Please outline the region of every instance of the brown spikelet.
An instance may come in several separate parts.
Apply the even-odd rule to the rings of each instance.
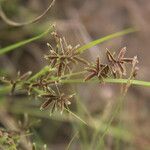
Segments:
[[[108,77],[109,71],[109,66],[106,64],[101,64],[100,59],[101,58],[97,57],[96,62],[93,67],[93,65],[92,65],[87,68],[86,67],[86,71],[87,71],[91,73],[86,77],[85,77],[84,81],[90,80],[92,78],[96,76],[101,80],[102,80],[107,77]]]
[[[134,58],[126,58],[124,57],[126,52],[126,47],[122,48],[119,52],[117,57],[115,59],[114,54],[113,56],[109,50],[107,50],[106,54],[109,64],[111,71],[115,78],[117,77],[121,77],[126,75],[126,70],[125,63],[132,63],[133,59]]]
[[[61,62],[58,66],[58,68],[57,75],[60,76],[61,76],[63,67],[63,64]]]
[[[45,109],[51,104],[52,100],[53,99],[49,99],[47,100],[41,105],[40,110],[44,110]]]
[[[85,81],[89,80],[95,76],[97,75],[94,73],[92,73],[90,74],[86,77],[85,77],[84,81]]]

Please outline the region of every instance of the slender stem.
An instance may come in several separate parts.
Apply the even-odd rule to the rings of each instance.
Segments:
[[[93,80],[86,81],[86,82],[82,79],[63,79],[65,80],[60,80],[60,83],[67,84],[72,84],[70,83],[75,84],[76,84],[85,83],[83,84],[90,83],[101,83],[101,81],[97,79]],[[125,83],[125,84],[129,82],[129,80],[127,79],[116,79],[106,78],[108,79],[104,79],[103,82],[104,83],[111,83],[118,84]],[[150,83],[149,81],[135,80],[130,80],[130,84],[133,85],[148,87],[150,87]],[[11,88],[11,86],[3,86],[5,87],[0,87],[0,94],[5,94],[9,92]],[[30,77],[30,81],[34,80],[35,78],[36,80],[35,76],[36,77],[39,75],[35,75],[33,79],[33,76],[31,79]],[[51,81],[56,81],[59,79],[55,78],[57,79],[55,79]],[[20,87],[19,85],[16,87]]]
[[[62,78],[69,77],[70,77],[83,74],[86,72],[84,71],[80,72],[78,72],[65,75],[60,78],[58,77],[56,77],[50,80],[51,81],[59,81],[61,83],[68,84],[66,83],[70,84],[69,83],[75,84],[82,83],[86,84],[87,83],[101,83],[101,81],[97,79],[86,81],[86,82],[82,79],[64,79]],[[117,84],[126,83],[130,82],[131,85],[135,85],[140,86],[150,87],[150,83],[149,81],[135,80],[130,80],[130,81],[127,79],[117,79],[107,78],[103,80],[103,83],[112,83]],[[30,82],[38,78],[47,72],[55,70],[55,68],[49,68],[49,66],[45,66],[43,69],[36,74],[30,78],[29,78],[27,82]],[[11,86],[10,85],[8,86],[0,86],[0,94],[6,94],[11,90]],[[20,89],[23,84],[24,83],[21,83],[17,85],[17,89],[18,88]]]
[[[93,80],[86,81],[86,82],[82,79],[68,79],[66,80],[62,80],[59,82],[64,83],[101,83],[101,81],[97,79]],[[104,83],[116,83],[114,84],[128,83],[129,81],[128,79],[116,79],[106,78],[108,79],[104,79],[103,82]],[[146,81],[138,80],[130,80],[130,81],[131,84],[141,86],[145,86],[150,87],[150,82]]]
[[[79,120],[84,124],[88,126],[88,123],[86,122],[78,116],[68,109],[65,108],[65,110],[71,114],[73,116]]]
[[[45,66],[43,69],[33,76],[28,80],[29,82],[34,80],[40,77],[46,73],[52,71],[56,69],[52,68],[48,67],[50,66]]]
[[[62,76],[61,78],[74,76],[80,75],[86,73],[86,71],[80,71],[82,72],[78,72],[67,74]]]

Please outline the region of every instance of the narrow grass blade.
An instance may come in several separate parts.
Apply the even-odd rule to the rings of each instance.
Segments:
[[[107,36],[101,38],[93,41],[89,43],[82,46],[83,47],[78,48],[78,51],[82,53],[83,52],[88,49],[101,43],[109,40],[114,38],[122,36],[127,34],[132,33],[137,31],[137,29],[133,28],[130,28],[126,29],[122,31],[111,34]]]
[[[66,148],[66,150],[69,150],[71,146],[72,143],[77,136],[79,132],[77,131],[72,138]]]
[[[23,46],[32,42],[41,38],[45,36],[53,29],[51,25],[51,27],[49,29],[39,35],[29,39],[21,41],[6,47],[0,49],[0,55],[2,55],[11,51],[15,50],[15,49]]]
[[[71,111],[67,109],[64,109],[77,119],[79,120],[84,124],[88,126],[87,122],[86,122],[78,116]]]

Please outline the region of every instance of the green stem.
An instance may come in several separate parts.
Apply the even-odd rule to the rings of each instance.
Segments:
[[[100,80],[97,79],[93,80],[86,81],[86,82],[82,79],[68,79],[66,80],[60,80],[60,83],[67,84],[71,84],[72,82],[72,84],[89,83],[101,83]],[[104,79],[103,82],[104,83],[113,83],[115,84],[128,83],[129,81],[128,79],[116,79],[106,78],[108,79]],[[138,80],[130,80],[130,83],[131,85],[135,85],[140,86],[150,87],[150,82],[146,81]],[[0,94],[5,94],[9,92],[11,88],[11,86],[3,86],[5,87],[0,87]],[[39,73],[29,79],[29,81],[32,81],[42,74],[45,71],[42,71],[42,73]],[[54,80],[52,81],[56,81],[58,80],[57,78]],[[18,84],[17,88],[19,86]],[[46,68],[45,70],[47,70]]]
[[[48,67],[50,66],[45,66],[43,69],[33,76],[28,80],[30,82],[34,80],[35,80],[48,72],[52,71],[56,70],[55,69]]]
[[[62,80],[59,82],[64,83],[101,83],[101,81],[97,79],[93,80],[86,81],[86,82],[82,79],[68,79],[70,80],[66,79],[68,80]],[[128,79],[114,79],[108,78],[106,79],[105,80],[104,78],[103,83],[116,83],[114,84],[128,83],[129,81]],[[130,80],[130,81],[131,84],[141,86],[145,86],[150,87],[150,82],[146,81],[138,80]]]

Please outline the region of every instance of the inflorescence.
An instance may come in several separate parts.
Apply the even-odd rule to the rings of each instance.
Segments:
[[[96,62],[91,64],[86,60],[80,57],[80,53],[78,50],[79,45],[75,46],[68,45],[64,37],[62,38],[57,32],[53,32],[52,35],[55,42],[54,48],[50,43],[47,44],[49,48],[49,53],[44,56],[48,63],[49,70],[41,74],[34,79],[31,80],[30,76],[32,75],[30,71],[22,75],[18,74],[16,80],[10,80],[7,78],[1,78],[1,82],[6,83],[11,85],[11,95],[15,92],[17,85],[21,84],[23,89],[27,91],[28,95],[32,95],[33,94],[44,101],[39,108],[42,110],[44,110],[50,107],[52,114],[56,110],[63,112],[64,108],[68,109],[68,107],[71,103],[71,100],[75,94],[67,95],[62,92],[59,86],[63,84],[59,82],[66,74],[71,74],[73,70],[73,66],[76,66],[79,62],[87,66],[84,70],[88,75],[82,80],[86,81],[96,77],[102,82],[106,78],[120,78],[130,76],[128,77],[133,78],[136,76],[138,68],[136,66],[137,62],[138,64],[137,56],[130,58],[125,57],[126,47],[122,48],[117,55],[114,53],[112,54],[108,49],[106,52],[107,63],[102,63],[100,57],[97,57]],[[127,69],[127,66],[130,66],[130,69]]]

